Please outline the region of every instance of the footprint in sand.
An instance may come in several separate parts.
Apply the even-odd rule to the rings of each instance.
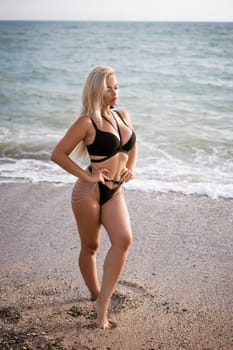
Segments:
[[[188,312],[188,310],[184,305],[183,307],[177,302],[169,302],[163,298],[165,297],[158,294],[157,290],[152,290],[148,291],[145,287],[135,282],[130,281],[126,280],[120,280],[118,285],[121,292],[117,291],[114,294],[112,298],[112,307],[114,312],[118,312],[124,309],[131,309],[136,308],[140,306],[146,302],[149,302],[156,310],[160,309],[163,313],[170,314],[168,313],[177,314],[183,314]]]
[[[112,297],[110,307],[110,311],[115,312],[119,312],[126,309],[135,309],[142,305],[145,301],[145,298],[148,298],[153,299],[154,297],[152,294],[147,291],[144,287],[139,284],[138,283],[127,280],[120,280],[118,284],[117,290],[114,293]]]
[[[1,308],[0,309],[0,319],[1,319],[7,323],[12,323],[10,324],[18,323],[20,319],[20,314],[18,310],[16,308],[12,307],[3,307]]]

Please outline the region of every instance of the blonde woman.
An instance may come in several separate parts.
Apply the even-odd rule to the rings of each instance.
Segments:
[[[74,186],[72,194],[72,207],[76,220],[81,243],[81,248],[79,258],[79,266],[85,282],[90,292],[97,315],[97,327],[105,329],[111,328],[112,324],[108,319],[108,309],[111,297],[114,291],[126,260],[132,236],[129,216],[122,189],[122,184],[132,179],[136,158],[136,138],[129,115],[125,110],[115,110],[111,107],[117,103],[118,95],[118,85],[116,75],[111,67],[100,66],[94,68],[89,74],[84,85],[81,114],[57,145],[51,155],[51,159],[65,170],[78,178]],[[99,245],[101,224],[105,228],[111,242],[111,246],[104,261],[102,283],[99,284],[96,265],[96,253]],[[90,163],[88,168],[84,169],[71,159],[70,154],[77,146],[88,152]]]

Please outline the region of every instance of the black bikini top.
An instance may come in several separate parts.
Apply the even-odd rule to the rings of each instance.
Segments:
[[[112,133],[98,129],[94,121],[91,119],[96,132],[95,138],[93,143],[87,146],[87,150],[90,156],[104,156],[100,159],[91,159],[91,162],[101,162],[107,160],[115,155],[120,152],[128,153],[133,147],[136,141],[136,136],[133,130],[131,135],[128,141],[123,145],[122,144],[120,129],[117,121],[113,113],[112,114],[116,122],[117,127],[118,131],[119,137]],[[118,111],[115,111],[119,116],[123,123],[128,127],[129,127],[122,117]],[[106,117],[102,116],[108,122],[115,128],[113,124]]]

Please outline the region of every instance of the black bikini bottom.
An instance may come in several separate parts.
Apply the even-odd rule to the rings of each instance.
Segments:
[[[108,179],[110,180],[106,180],[106,182],[111,182],[117,185],[116,187],[112,188],[110,188],[101,182],[98,182],[100,198],[99,196],[99,204],[102,205],[112,198],[114,194],[115,194],[122,184],[124,182],[120,180]],[[92,169],[90,165],[88,168],[88,169],[91,173],[92,171]]]
[[[99,200],[99,204],[102,205],[112,198],[115,193],[119,188],[122,185],[120,184],[116,187],[111,189],[109,188],[105,185],[100,182],[98,183],[100,196]]]

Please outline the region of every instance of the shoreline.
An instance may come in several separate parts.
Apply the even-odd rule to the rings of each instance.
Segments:
[[[110,349],[114,350],[185,349],[189,350],[218,349],[230,350],[233,346],[233,293],[232,216],[233,200],[220,198],[214,199],[204,196],[169,193],[148,193],[130,190],[125,190],[125,195],[131,219],[134,238],[127,262],[112,300],[111,307],[111,317],[119,325],[114,330],[106,331],[96,329],[89,296],[79,271],[77,263],[79,243],[76,227],[70,205],[70,196],[72,188],[71,184],[57,185],[46,183],[13,183],[0,185],[1,221],[0,238],[1,250],[0,263],[1,267],[0,338],[0,345],[5,347],[11,343],[12,349],[17,349],[16,336],[22,347],[37,349],[44,345],[56,349]],[[103,229],[97,258],[99,275],[101,279],[103,259],[110,244]]]
[[[151,190],[148,185],[142,189],[139,183],[133,186],[129,183],[130,184],[124,184],[124,189],[126,192],[141,193],[148,195],[156,195],[154,196],[163,195],[174,195],[188,197],[205,197],[211,200],[233,200],[233,196],[228,196],[221,194],[209,195],[211,194],[206,193],[191,191],[184,192],[180,190],[170,189],[155,189]],[[8,181],[0,181],[0,186],[11,185],[33,185],[37,186],[41,185],[45,185],[61,187],[68,187],[73,186],[76,181],[76,177],[73,177],[73,181],[50,181],[43,180],[33,181],[32,179],[28,181],[23,177],[22,178],[18,178],[11,181],[7,180]],[[135,179],[134,182],[135,184]]]

